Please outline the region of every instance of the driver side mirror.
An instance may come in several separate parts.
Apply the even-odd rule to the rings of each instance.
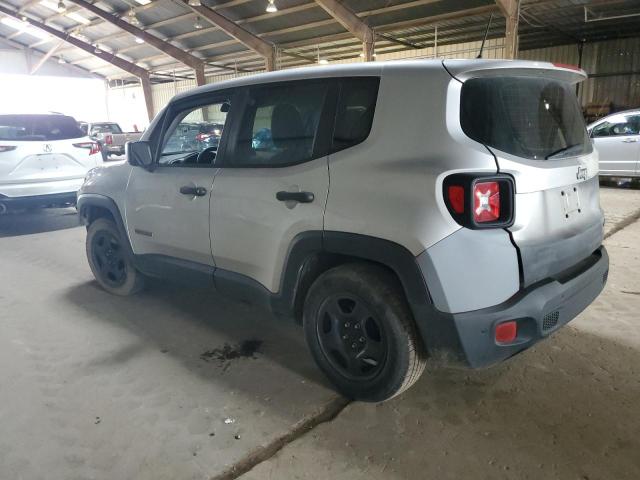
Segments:
[[[126,143],[126,155],[129,164],[133,166],[139,166],[149,171],[152,171],[154,164],[150,146],[148,141],[137,141]]]

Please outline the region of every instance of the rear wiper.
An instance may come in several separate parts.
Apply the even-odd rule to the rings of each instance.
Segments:
[[[545,159],[549,159],[555,157],[555,156],[568,151],[577,147],[581,147],[584,145],[581,143],[577,144],[575,144],[564,147],[558,150],[551,153],[545,157]]]

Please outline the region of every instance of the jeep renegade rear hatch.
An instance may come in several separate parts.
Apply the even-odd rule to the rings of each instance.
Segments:
[[[597,156],[588,137],[575,91],[575,83],[586,79],[583,71],[540,62],[502,61],[456,61],[444,60],[445,67],[462,84],[454,84],[459,91],[459,110],[460,126],[465,136],[482,144],[494,154],[499,172],[513,177],[515,185],[514,223],[508,229],[519,252],[521,271],[521,282],[524,287],[549,278],[561,278],[570,269],[590,259],[602,242],[602,214],[599,203],[598,168]]]

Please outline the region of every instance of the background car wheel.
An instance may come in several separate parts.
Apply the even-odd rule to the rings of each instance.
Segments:
[[[106,291],[118,295],[131,295],[143,289],[143,275],[135,269],[115,223],[109,219],[100,218],[90,224],[87,231],[86,250],[88,261],[95,278]]]
[[[337,267],[322,274],[311,287],[305,301],[303,320],[306,339],[310,349],[318,365],[342,394],[353,399],[372,402],[384,401],[398,395],[416,382],[425,368],[426,356],[403,291],[396,277],[384,268],[366,264],[350,264]]]

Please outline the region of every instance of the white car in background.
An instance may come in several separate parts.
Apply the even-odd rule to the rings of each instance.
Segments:
[[[640,177],[640,110],[630,110],[613,114],[596,121],[588,126],[588,131],[599,154],[600,175],[612,177]]]
[[[103,163],[98,143],[92,140],[79,129],[74,118],[59,114],[0,114],[0,214],[12,208],[33,207],[48,207],[72,205],[76,203],[76,194],[89,170]]]

